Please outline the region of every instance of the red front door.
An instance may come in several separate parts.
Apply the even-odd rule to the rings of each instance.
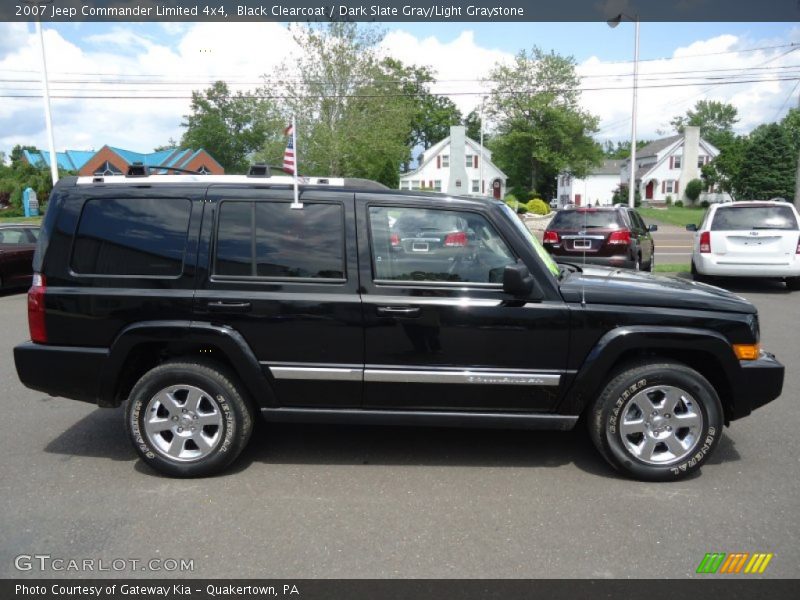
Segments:
[[[647,185],[646,188],[646,199],[651,200],[653,199],[654,189],[654,181],[651,180]]]
[[[581,194],[575,194],[575,205],[577,206],[581,206],[582,196]]]
[[[492,182],[492,186],[493,196],[496,200],[501,198],[501,183],[500,179],[496,179]]]

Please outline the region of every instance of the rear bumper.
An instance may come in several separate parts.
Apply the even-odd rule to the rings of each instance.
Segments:
[[[748,415],[754,410],[776,399],[781,395],[784,379],[785,368],[772,354],[762,351],[761,356],[756,361],[740,361],[741,369],[739,380],[733,388],[734,398],[731,420],[735,420]]]
[[[107,349],[60,346],[52,346],[30,342],[26,342],[14,347],[14,357],[16,369],[20,380],[26,387],[52,395],[93,403],[99,403],[101,383],[101,375],[108,359],[109,353]]]
[[[693,258],[697,270],[700,274],[714,276],[749,277],[757,277],[761,278],[772,277],[800,277],[800,260],[792,259],[783,264],[755,263],[734,263],[722,256],[694,253]]]
[[[580,254],[561,255],[553,253],[552,257],[556,262],[560,262],[580,265],[581,264],[588,264],[608,267],[631,268],[635,267],[635,261],[630,259],[629,255],[599,256],[601,257],[588,255],[585,257]]]

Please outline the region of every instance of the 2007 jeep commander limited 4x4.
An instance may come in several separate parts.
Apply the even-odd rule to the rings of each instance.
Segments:
[[[60,181],[51,196],[34,261],[34,283],[28,298],[31,341],[15,347],[16,368],[23,384],[38,391],[114,408],[126,401],[125,423],[135,448],[148,465],[174,476],[198,476],[220,471],[235,459],[249,439],[256,411],[269,421],[299,421],[571,429],[583,415],[595,444],[608,463],[634,478],[671,481],[698,470],[718,445],[723,426],[780,396],[784,367],[760,348],[757,310],[746,300],[709,285],[625,270],[598,267],[558,266],[508,207],[499,201],[394,191],[360,181],[312,178],[301,187],[301,207],[294,206],[291,180],[286,177],[147,175],[141,177],[71,178]]]

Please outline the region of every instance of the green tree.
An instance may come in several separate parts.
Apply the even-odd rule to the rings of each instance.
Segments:
[[[723,142],[732,133],[733,127],[738,121],[738,111],[732,104],[716,101],[700,100],[695,105],[694,109],[690,109],[683,115],[674,117],[670,123],[675,131],[681,134],[686,126],[695,126],[700,127],[702,137],[715,146],[719,147],[719,143]]]
[[[294,27],[293,34],[301,53],[295,62],[284,64],[277,74],[285,101],[280,108],[286,119],[295,114],[297,122],[299,169],[302,174],[359,177],[374,179],[393,187],[397,185],[400,168],[408,159],[419,112],[417,96],[406,93],[406,86],[417,89],[424,86],[425,73],[404,67],[395,61],[381,63],[377,51],[382,35],[372,28],[361,28],[351,22],[333,22],[322,26],[300,25]],[[262,153],[268,157],[282,151],[279,146],[267,144]]]
[[[479,110],[474,109],[464,118],[463,123],[466,129],[466,136],[480,142],[481,132],[481,116]],[[484,145],[488,144],[489,136],[488,132],[485,129],[483,133],[484,137]]]
[[[266,132],[275,126],[270,118],[274,116],[270,105],[253,94],[240,92],[231,93],[224,81],[218,81],[203,92],[192,92],[191,114],[185,116],[182,125],[186,130],[182,137],[181,146],[192,148],[204,148],[230,173],[243,173],[248,170],[250,154],[263,146]]]
[[[565,170],[578,177],[585,175],[591,166],[598,164],[602,158],[602,149],[590,136],[597,130],[598,118],[580,108],[579,83],[574,58],[561,56],[553,52],[546,53],[535,46],[531,52],[520,51],[511,65],[496,64],[488,77],[493,85],[486,113],[496,124],[490,146],[494,153],[493,159],[508,175],[513,185],[538,190],[548,198],[555,194],[555,176]]]
[[[757,127],[747,139],[738,173],[733,182],[733,186],[740,199],[769,199],[775,197],[794,198],[796,159],[791,138],[787,131],[776,122]]]
[[[177,149],[179,145],[179,142],[171,137],[168,140],[167,144],[158,146],[153,149],[154,152],[161,152],[161,151]]]
[[[12,164],[20,163],[23,159],[23,152],[26,150],[31,151],[35,151],[38,149],[32,145],[20,145],[18,144],[13,147],[9,157]]]
[[[608,139],[603,146],[603,152],[605,157],[609,159],[618,160],[627,159],[630,155],[630,141],[619,141],[615,144]],[[650,140],[637,140],[637,151],[650,143]]]

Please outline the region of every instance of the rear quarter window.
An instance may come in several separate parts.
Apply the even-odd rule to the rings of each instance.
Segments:
[[[186,199],[124,198],[95,198],[85,202],[77,228],[70,261],[71,270],[77,275],[112,277],[177,277],[182,274],[191,212],[191,201]]]
[[[713,231],[736,230],[767,229],[794,230],[798,229],[798,222],[790,205],[785,206],[744,206],[738,207],[734,206],[717,209],[712,221],[710,229]]]

